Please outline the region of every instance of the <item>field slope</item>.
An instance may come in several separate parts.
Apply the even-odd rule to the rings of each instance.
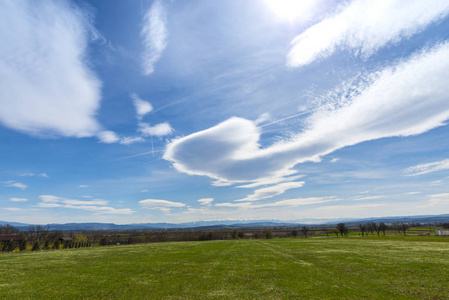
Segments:
[[[55,298],[73,299],[88,298],[155,299],[371,299],[449,299],[449,239],[422,238],[410,240],[402,239],[323,238],[186,242],[87,248],[31,253],[0,254],[0,299]]]

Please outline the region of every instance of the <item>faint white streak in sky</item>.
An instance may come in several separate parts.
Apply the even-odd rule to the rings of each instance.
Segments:
[[[143,63],[143,71],[144,75],[148,75],[154,72],[154,65],[160,58],[167,45],[167,35],[168,35],[166,26],[167,16],[167,11],[165,6],[162,1],[156,0],[145,15],[143,19],[143,27],[141,31],[141,37],[143,38],[144,50],[142,55]]]
[[[426,174],[438,171],[449,170],[449,159],[439,161],[430,163],[421,164],[404,169],[404,172],[406,176],[413,176]]]
[[[257,126],[261,128],[262,128],[267,126],[276,124],[287,120],[302,116],[309,114],[317,110],[315,109],[316,110],[311,110],[303,112],[301,112],[285,117],[268,123],[261,125]]]
[[[153,154],[154,157],[154,153],[164,152],[164,150],[154,150],[154,149],[151,151],[149,151],[141,153],[134,155],[124,157],[112,160],[113,161],[118,161],[127,159],[141,156],[151,154]]]

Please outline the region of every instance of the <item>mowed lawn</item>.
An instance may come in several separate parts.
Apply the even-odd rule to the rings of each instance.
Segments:
[[[325,238],[183,242],[85,248],[54,251],[0,254],[0,299],[46,298],[77,299],[93,298],[114,299],[256,299],[449,299],[449,238],[415,237],[410,240],[403,238],[387,238]]]

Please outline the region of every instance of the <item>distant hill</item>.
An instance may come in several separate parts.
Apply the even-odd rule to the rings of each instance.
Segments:
[[[228,220],[206,221],[192,222],[175,224],[173,223],[155,223],[125,224],[121,225],[112,223],[77,223],[53,224],[41,225],[52,230],[75,231],[78,230],[133,230],[142,229],[153,230],[191,228],[207,229],[228,228],[243,228],[293,226],[312,225],[333,225],[342,222],[349,226],[361,223],[374,222],[378,223],[382,222],[387,223],[431,223],[440,222],[442,223],[449,222],[449,214],[431,215],[387,217],[375,218],[351,219],[303,219],[284,221],[286,220]],[[0,221],[0,225],[4,225],[8,224],[16,227],[22,230],[27,230],[29,226],[34,224],[29,224],[13,222]]]
[[[6,225],[8,224],[15,227],[27,226],[31,225],[29,224],[15,222],[10,222],[0,221],[0,225]]]

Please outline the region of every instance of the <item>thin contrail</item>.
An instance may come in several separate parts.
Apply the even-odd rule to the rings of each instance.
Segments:
[[[155,152],[163,152],[163,150],[154,150],[150,151],[134,155],[120,158],[112,160],[113,161],[118,161],[130,158],[132,158],[145,155],[149,154],[153,154],[153,157]]]
[[[302,112],[292,115],[289,116],[284,118],[273,121],[272,122],[261,125],[259,127],[263,128],[263,127],[278,123],[283,121],[297,117],[308,114],[317,110],[318,109],[313,109],[315,110],[311,110],[303,112]]]
[[[154,156],[154,151],[153,140],[153,136],[151,136],[151,140],[152,152],[153,158]]]

